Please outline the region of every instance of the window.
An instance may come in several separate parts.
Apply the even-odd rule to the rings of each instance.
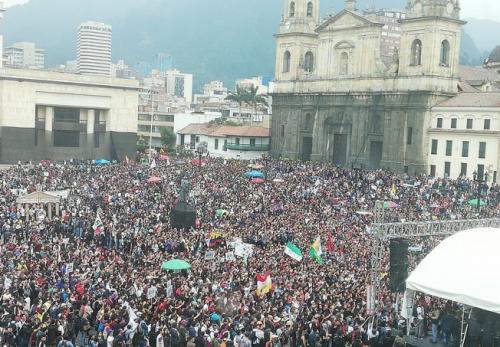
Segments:
[[[348,73],[349,58],[348,53],[344,52],[341,54],[340,61],[340,75],[347,75]]]
[[[410,65],[413,66],[417,66],[421,65],[422,49],[422,42],[418,39],[417,39],[413,41],[411,48],[411,54]]]
[[[227,139],[224,139],[224,142],[223,151],[227,151]]]
[[[289,51],[285,51],[283,59],[283,73],[286,73],[290,72],[291,60],[291,55]]]
[[[295,15],[295,2],[291,2],[290,4],[289,13],[289,17],[294,17]]]
[[[240,145],[240,138],[236,138],[235,141],[235,143],[236,145]]]
[[[443,118],[437,118],[437,128],[442,128],[443,120]]]
[[[451,121],[451,127],[452,129],[456,129],[457,127],[457,120],[456,118],[452,118]]]
[[[307,17],[312,17],[313,15],[313,3],[311,2],[310,1],[307,5]]]
[[[467,176],[467,163],[461,163],[461,167],[460,176],[464,176],[463,177]]]
[[[486,142],[480,142],[479,145],[479,157],[480,159],[484,159],[485,158],[486,150]]]
[[[313,129],[314,121],[312,115],[309,113],[307,113],[305,117],[304,126],[305,130],[311,130]]]
[[[256,139],[255,138],[251,138],[250,141],[250,145],[251,147],[255,147],[256,143]]]
[[[484,119],[484,130],[488,130],[490,129],[491,121],[490,119]]]
[[[440,66],[449,66],[450,45],[447,40],[443,40],[441,44],[440,57]]]
[[[451,156],[452,154],[452,146],[453,144],[451,140],[447,140],[446,143],[446,156]]]
[[[469,151],[469,141],[463,141],[462,144],[462,157],[468,157]]]
[[[314,68],[314,58],[313,53],[309,51],[305,54],[304,65],[304,69],[305,71],[310,73],[313,72]]]
[[[412,127],[408,127],[407,130],[407,145],[411,145],[412,143]]]
[[[430,175],[431,177],[435,177],[436,173],[436,165],[431,165],[430,168]]]
[[[151,115],[145,114],[139,114],[138,119],[138,120],[143,121],[151,121]]]
[[[63,108],[55,107],[54,110],[54,121],[57,122],[64,122],[79,123],[80,117],[80,109],[78,108]]]
[[[100,146],[100,136],[101,134],[97,132],[98,133],[94,133],[94,146],[95,148],[99,148]]]
[[[280,137],[284,138],[285,134],[285,126],[283,123],[280,127]]]
[[[466,128],[468,129],[472,129],[473,127],[473,120],[474,119],[468,118],[466,122]]]
[[[431,154],[433,154],[433,155],[437,154],[438,145],[438,141],[437,139],[433,139],[431,145]]]
[[[215,139],[214,142],[214,149],[217,150],[218,150],[219,144],[219,139]]]
[[[482,164],[478,164],[477,169],[477,178],[480,180],[484,179],[484,172],[485,174],[484,165]]]
[[[451,163],[449,162],[445,162],[444,175],[446,177],[450,177],[450,171]]]

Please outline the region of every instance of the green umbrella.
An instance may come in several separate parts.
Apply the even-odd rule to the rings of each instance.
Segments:
[[[473,206],[477,206],[478,202],[478,199],[472,199],[468,201],[468,205]],[[482,206],[486,205],[486,202],[484,200],[480,200],[479,205]]]
[[[225,214],[226,212],[227,214],[227,211],[223,209],[217,209],[216,212],[216,216],[220,216],[219,217]]]
[[[384,209],[392,209],[397,207],[397,204],[391,201],[385,201],[383,205]]]
[[[183,270],[191,268],[190,264],[187,262],[183,260],[177,259],[173,259],[168,261],[163,262],[162,266],[160,267],[164,270],[174,270],[172,271],[179,270]]]

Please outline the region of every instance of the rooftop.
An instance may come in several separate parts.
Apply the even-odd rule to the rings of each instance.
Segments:
[[[436,107],[500,107],[500,92],[464,92],[437,105]]]
[[[189,125],[178,131],[179,134],[183,134],[202,135],[218,137],[234,136],[249,137],[270,137],[270,129],[258,126],[238,126],[218,125],[214,125],[207,123],[194,123]]]

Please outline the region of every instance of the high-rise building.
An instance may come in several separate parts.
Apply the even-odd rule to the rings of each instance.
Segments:
[[[9,47],[5,48],[4,53],[5,65],[9,67],[24,68],[34,68],[43,69],[44,67],[45,53],[44,49],[36,48],[35,43],[31,42],[18,42]]]
[[[77,48],[77,57],[78,73],[83,74],[110,75],[112,38],[112,26],[103,23],[91,22],[84,22],[79,26]]]
[[[175,96],[180,98],[184,98],[188,103],[192,102],[193,88],[193,75],[191,74],[182,73],[177,70],[169,70],[164,74],[166,83],[166,90],[167,94]]]

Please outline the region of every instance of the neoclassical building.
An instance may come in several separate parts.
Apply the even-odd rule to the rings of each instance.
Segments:
[[[401,41],[399,49],[395,49],[392,63],[383,63],[380,50],[384,24],[355,10],[355,0],[347,0],[343,10],[321,22],[319,15],[319,0],[284,0],[282,21],[276,37],[277,45],[275,80],[273,95],[272,154],[286,158],[327,161],[342,165],[350,165],[410,172],[427,172],[428,133],[432,107],[458,94],[461,27],[466,23],[460,20],[458,0],[408,0],[405,19],[401,19]]]

